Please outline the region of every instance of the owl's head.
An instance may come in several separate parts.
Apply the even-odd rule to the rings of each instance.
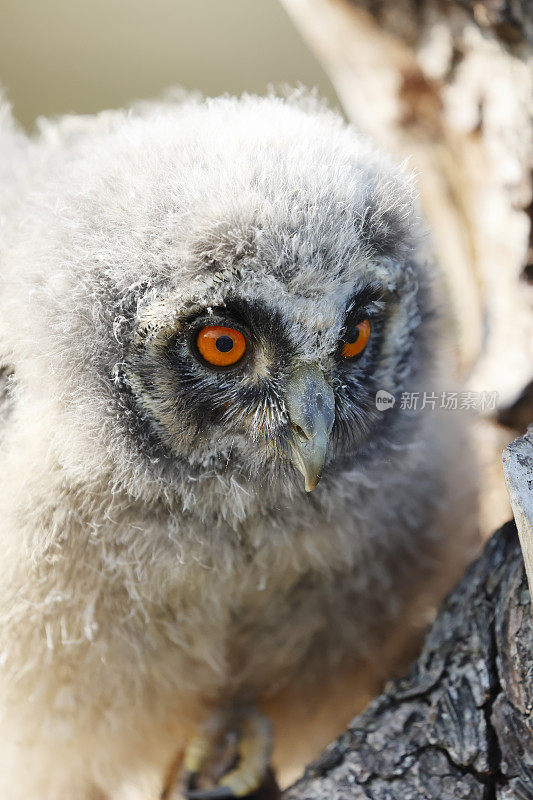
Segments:
[[[249,98],[151,106],[140,114],[107,116],[80,133],[72,120],[60,136],[45,131],[51,166],[33,203],[33,302],[40,296],[47,332],[42,348],[56,379],[56,393],[74,424],[100,448],[102,461],[112,462],[121,475],[171,474],[188,480],[211,474],[217,480],[239,479],[255,487],[282,486],[298,491],[314,489],[323,474],[326,480],[382,457],[404,436],[407,422],[396,409],[385,412],[376,409],[375,396],[379,388],[395,393],[414,385],[426,368],[425,343],[430,313],[427,275],[410,179],[338,117],[311,101]],[[25,226],[32,216],[26,207]]]

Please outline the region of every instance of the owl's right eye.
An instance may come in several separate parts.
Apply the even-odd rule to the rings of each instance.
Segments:
[[[224,326],[210,325],[200,329],[196,336],[196,348],[198,353],[207,364],[217,367],[229,367],[237,365],[245,355],[247,348],[246,338],[239,330]]]
[[[342,357],[346,359],[350,359],[355,357],[363,351],[367,345],[370,335],[370,321],[367,319],[359,323],[355,328],[355,329],[344,343],[341,352]]]

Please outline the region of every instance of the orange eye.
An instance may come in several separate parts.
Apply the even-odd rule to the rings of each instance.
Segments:
[[[355,329],[356,333],[355,337],[350,337],[353,341],[346,341],[344,344],[341,352],[344,358],[352,358],[362,352],[366,346],[368,342],[370,334],[370,324],[369,320],[364,320],[357,325]]]
[[[243,356],[246,350],[246,340],[243,334],[239,331],[235,329],[227,327],[213,325],[204,327],[199,332],[196,339],[196,345],[200,354],[206,362],[214,366],[225,367],[235,365]]]

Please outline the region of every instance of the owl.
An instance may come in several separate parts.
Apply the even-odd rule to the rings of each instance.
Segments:
[[[447,385],[449,325],[417,204],[412,176],[314,98],[299,92],[289,96],[164,100],[101,115],[40,121],[32,137],[17,128],[4,101],[0,115],[0,365],[0,723],[0,796],[5,800],[94,800],[171,795],[175,773],[189,797],[241,798],[260,786],[272,756],[274,722],[278,764],[306,730],[315,749],[355,712],[358,701],[405,647],[423,612],[459,569],[472,521],[472,475],[464,424],[457,413],[439,411],[438,390]]]

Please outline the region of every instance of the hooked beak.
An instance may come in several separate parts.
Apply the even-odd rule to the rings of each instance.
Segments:
[[[312,365],[300,365],[293,374],[288,384],[285,401],[292,427],[291,458],[294,465],[303,475],[305,480],[305,489],[308,493],[316,487],[321,477],[327,451],[329,437],[334,423],[335,409],[334,394],[319,368]]]

